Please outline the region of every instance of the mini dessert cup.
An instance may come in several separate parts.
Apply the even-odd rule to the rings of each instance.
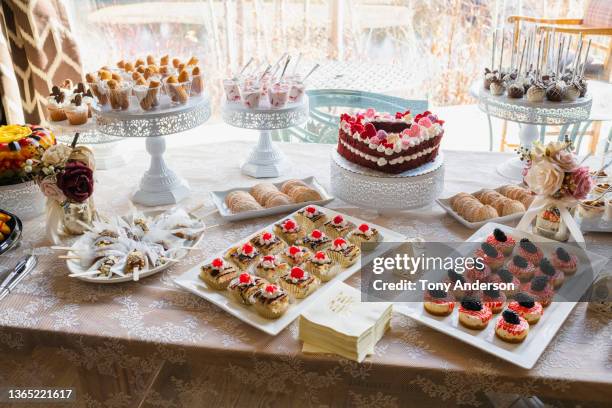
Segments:
[[[287,103],[289,95],[289,86],[283,83],[277,84],[272,85],[269,91],[269,98],[270,104],[272,108],[280,108],[284,107]]]
[[[202,74],[198,74],[196,75],[192,75],[191,90],[191,96],[200,96],[203,94],[204,90],[204,75]]]
[[[100,106],[104,106],[108,105],[109,101],[108,93],[108,89],[102,85],[97,82],[88,82],[87,85],[91,89],[95,99]]]
[[[110,105],[112,110],[119,111],[123,111],[128,109],[130,105],[130,98],[132,90],[132,84],[128,82],[119,82],[117,88],[113,89],[107,86],[108,92],[108,97]]]
[[[223,82],[223,86],[225,93],[227,102],[238,102],[241,100],[241,96],[239,84],[237,80],[233,79],[224,79]]]
[[[288,99],[290,103],[298,103],[302,101],[305,90],[305,85],[301,82],[297,81],[292,83],[290,87]]]
[[[144,85],[136,85],[133,90],[135,95],[138,99],[140,108],[144,111],[149,111],[154,109],[159,106],[159,97],[161,90],[161,85],[151,87]]]
[[[169,83],[166,78],[165,82],[165,86],[166,92],[169,96],[173,105],[182,105],[186,104],[189,100],[191,91],[192,82],[190,81],[171,83]]]
[[[251,109],[255,109],[259,107],[260,103],[261,97],[260,87],[256,86],[247,86],[242,89],[242,99],[244,106]]]
[[[73,105],[68,106],[64,109],[67,119],[70,124],[75,126],[80,125],[87,123],[88,117],[88,107],[85,103],[77,106]]]
[[[49,117],[50,121],[56,122],[66,120],[67,116],[64,108],[60,106],[54,106],[49,104],[48,106],[47,104],[47,109],[49,113]]]

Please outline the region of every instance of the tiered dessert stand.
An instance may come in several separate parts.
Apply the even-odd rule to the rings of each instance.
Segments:
[[[119,111],[113,111],[106,108],[96,110],[98,130],[103,134],[113,137],[127,138],[132,137],[146,137],[146,150],[151,157],[150,166],[141,179],[139,187],[132,198],[134,202],[148,206],[175,204],[188,196],[190,191],[187,182],[168,167],[163,157],[166,148],[166,144],[164,136],[181,132],[191,129],[202,124],[209,118],[211,113],[209,97],[207,95],[200,97],[192,97],[186,104],[177,106],[169,106],[169,98],[163,94],[160,98],[160,109],[144,112],[135,110]]]
[[[309,110],[308,97],[304,94],[303,101],[296,103],[291,103],[282,108],[273,109],[268,107],[255,109],[248,108],[240,103],[225,103],[222,110],[223,118],[226,123],[238,128],[259,130],[259,141],[246,160],[241,166],[242,173],[256,178],[279,177],[288,164],[282,152],[272,141],[271,134],[272,130],[286,129],[303,123],[308,119]]]
[[[331,186],[333,194],[338,198],[348,203],[362,207],[376,210],[382,213],[417,209],[432,205],[442,192],[444,185],[444,163],[442,151],[440,152],[434,161],[423,165],[415,169],[397,174],[389,174],[367,168],[351,162],[340,156],[334,149],[331,159]]]
[[[67,121],[57,122],[49,122],[48,127],[52,129],[57,139],[64,143],[71,144],[76,134],[79,134],[78,143],[90,147],[94,153],[96,164],[96,169],[101,170],[116,168],[127,164],[127,157],[124,151],[118,147],[120,147],[121,138],[99,132],[97,126],[95,118],[91,118],[86,124],[76,126],[70,125]]]
[[[520,147],[528,148],[545,133],[546,126],[561,126],[565,129],[570,125],[584,121],[589,118],[592,102],[592,98],[589,93],[573,102],[567,101],[557,102],[545,101],[538,103],[529,102],[526,98],[518,99],[509,98],[505,95],[495,96],[485,89],[481,81],[472,85],[470,91],[473,96],[478,99],[479,108],[485,113],[497,118],[516,122],[521,124],[520,137]],[[496,168],[499,174],[512,180],[522,180],[522,172],[524,165],[518,156],[501,164]]]

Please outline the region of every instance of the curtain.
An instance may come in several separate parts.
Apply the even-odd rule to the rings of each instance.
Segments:
[[[0,74],[2,82],[12,82],[12,85],[2,85],[2,90],[18,88],[20,98],[20,107],[23,112],[23,120],[13,112],[18,104],[14,91],[6,95],[2,92],[4,109],[7,121],[39,123],[45,118],[45,106],[50,87],[68,78],[74,81],[82,81],[81,63],[75,40],[70,30],[67,13],[61,0],[3,0],[1,16],[7,51],[3,52],[2,43],[0,43],[0,63],[3,67],[12,65],[12,76],[7,67],[8,75]]]

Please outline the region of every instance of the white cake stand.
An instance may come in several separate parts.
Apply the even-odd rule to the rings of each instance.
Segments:
[[[222,110],[223,118],[227,124],[240,128],[258,130],[260,135],[258,143],[241,166],[242,173],[257,178],[267,178],[280,176],[288,164],[281,150],[272,142],[271,130],[284,129],[304,123],[308,117],[309,111],[308,97],[304,95],[302,103],[289,104],[282,108],[274,109],[267,107],[256,109],[245,108],[241,103],[225,103]]]
[[[52,129],[57,139],[62,142],[68,144],[72,143],[75,135],[79,133],[78,143],[90,147],[94,153],[96,164],[96,169],[101,170],[105,170],[120,167],[127,163],[128,157],[126,153],[120,149],[120,142],[124,139],[102,133],[97,130],[96,117],[90,119],[86,124],[76,126],[68,124],[68,121],[54,122],[48,122],[46,126]]]
[[[349,161],[333,150],[330,162],[330,180],[332,193],[338,198],[346,202],[363,208],[374,209],[380,213],[419,209],[432,205],[442,192],[444,185],[444,162],[443,153],[439,152],[434,161],[425,164],[415,169],[396,174],[385,173],[368,168]]]
[[[187,104],[146,112],[140,112],[135,109],[126,111],[96,110],[98,128],[100,132],[110,136],[126,138],[131,137],[146,137],[146,150],[151,157],[150,166],[141,179],[139,189],[134,193],[133,201],[146,206],[153,206],[175,204],[188,196],[190,192],[188,183],[168,167],[163,157],[166,148],[166,144],[164,136],[177,133],[191,129],[202,124],[209,118],[211,113],[209,96],[195,98],[191,98]],[[162,96],[159,105],[168,106],[167,96]]]
[[[481,81],[473,84],[470,89],[471,94],[478,99],[479,108],[489,115],[502,119],[522,124],[519,136],[521,147],[530,148],[533,142],[538,140],[540,136],[538,126],[560,126],[569,125],[581,122],[589,118],[592,102],[592,98],[590,94],[573,102],[567,101],[558,102],[544,101],[540,103],[529,102],[526,98],[516,99],[509,98],[505,95],[495,96],[485,89]],[[500,164],[497,168],[498,174],[513,180],[522,180],[522,171],[525,165],[518,156]]]

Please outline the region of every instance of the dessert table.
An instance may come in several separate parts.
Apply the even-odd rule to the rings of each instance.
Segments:
[[[44,220],[40,218],[24,223],[25,245],[34,246],[40,264],[0,305],[0,383],[23,387],[72,387],[79,406],[152,407],[208,406],[354,406],[383,407],[408,406],[490,406],[484,393],[535,395],[560,399],[595,401],[587,406],[604,406],[612,393],[612,323],[610,317],[588,310],[586,304],[579,304],[532,371],[521,369],[417,323],[404,316],[394,313],[391,329],[376,347],[375,354],[360,364],[336,356],[303,354],[297,336],[297,321],[273,338],[230,316],[217,307],[173,285],[171,278],[275,219],[271,217],[225,224],[214,214],[204,218],[211,227],[197,249],[165,272],[136,282],[113,285],[94,285],[67,277],[65,264],[43,239]],[[207,192],[258,182],[240,173],[239,160],[250,151],[252,144],[239,141],[216,142],[168,150],[167,158],[175,171],[185,177],[192,188],[192,196],[180,205],[191,207],[204,203],[198,214],[209,214],[214,208]],[[419,236],[429,240],[460,241],[473,233],[459,224],[438,207],[392,215],[354,208],[336,199],[328,206],[390,228],[409,237]],[[445,151],[446,178],[443,196],[500,185],[506,181],[493,170],[511,154]],[[148,164],[144,148],[123,168],[98,172],[95,199],[101,212],[120,214],[130,210],[129,191]],[[294,164],[285,178],[314,176],[328,189],[331,145],[307,144],[280,144],[282,150]],[[592,234],[587,237],[591,250],[606,255],[612,244],[611,236]],[[359,286],[358,273],[346,282]]]

